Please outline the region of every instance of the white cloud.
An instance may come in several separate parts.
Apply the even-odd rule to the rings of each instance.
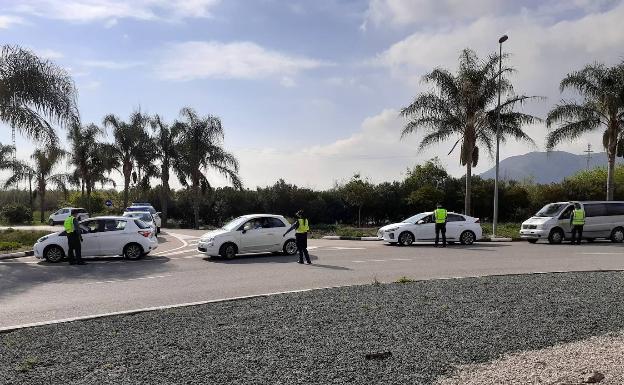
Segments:
[[[143,20],[176,20],[184,18],[208,17],[212,15],[211,10],[219,4],[220,0],[135,0],[131,1],[117,0],[22,0],[19,5],[15,7],[15,11],[47,18],[57,19],[75,22],[87,22],[104,21],[109,27],[115,24],[117,20],[125,18]]]
[[[8,15],[0,15],[0,29],[6,29],[16,24],[23,24],[24,20],[21,18],[16,16]]]
[[[143,65],[143,62],[122,62],[103,60],[88,60],[80,62],[82,65],[87,67],[114,70],[118,70],[127,69]]]
[[[252,42],[237,42],[229,43],[192,41],[188,42],[173,44],[166,50],[161,61],[156,70],[157,74],[160,78],[171,80],[188,80],[206,78],[235,79],[254,79],[271,77],[288,78],[302,71],[316,68],[325,65],[322,61],[289,55],[283,53],[266,49]]]

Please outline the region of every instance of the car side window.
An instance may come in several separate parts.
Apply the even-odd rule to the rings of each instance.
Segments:
[[[569,206],[563,211],[559,218],[562,219],[570,219],[572,215],[573,209],[574,211],[574,206]]]
[[[246,231],[247,231],[260,228],[262,227],[261,221],[258,219],[254,219],[250,220],[244,224],[242,229]]]
[[[119,231],[124,230],[126,225],[126,221],[122,220],[105,220],[104,223],[104,231],[106,232],[115,231]]]
[[[427,216],[422,219],[424,224],[431,223],[435,222],[433,214]]]
[[[283,222],[276,218],[270,217],[266,217],[268,218],[264,218],[264,221],[263,228],[272,228],[285,227],[285,225]]]
[[[448,214],[447,218],[447,222],[459,222],[467,220],[463,217],[463,216],[455,214]]]
[[[99,222],[94,220],[90,221],[82,222],[80,225],[81,228],[83,233],[94,233],[99,231]]]

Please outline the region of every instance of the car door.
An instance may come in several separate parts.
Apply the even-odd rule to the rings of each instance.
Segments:
[[[103,224],[100,239],[102,255],[120,255],[124,247],[127,243],[128,234],[124,231],[127,224],[127,220],[115,219],[106,219],[102,220]]]
[[[465,227],[466,223],[466,219],[462,215],[454,214],[448,214],[447,218],[446,233],[447,240],[455,240],[459,239],[460,235],[463,231]]]
[[[266,247],[266,251],[277,251],[281,250],[281,246],[284,239],[284,233],[286,230],[286,226],[280,219],[271,217],[264,218],[263,226],[266,230],[267,243]]]
[[[428,215],[419,221],[418,220],[417,225],[415,228],[415,234],[416,240],[423,241],[429,241],[435,239],[435,222],[433,214]]]
[[[265,234],[262,228],[262,223],[261,218],[255,218],[249,220],[239,228],[240,236],[239,252],[244,253],[250,253],[262,251],[264,246],[267,242]]]
[[[557,220],[558,222],[558,226],[563,230],[565,234],[565,238],[571,238],[571,227],[570,222],[574,208],[574,205],[570,205],[564,209],[559,215]]]
[[[82,256],[96,256],[101,255],[100,239],[101,231],[100,232],[102,223],[98,220],[88,220],[80,223],[81,234],[82,236],[81,250]]]

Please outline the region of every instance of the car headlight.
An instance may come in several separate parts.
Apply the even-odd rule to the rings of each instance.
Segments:
[[[48,239],[48,236],[46,236],[39,238],[37,241],[37,243],[39,243],[43,242]]]
[[[207,237],[205,238],[201,238],[200,241],[204,243],[213,243],[214,241],[214,237]]]
[[[386,232],[391,232],[395,231],[399,229],[399,227],[394,227],[384,230]]]

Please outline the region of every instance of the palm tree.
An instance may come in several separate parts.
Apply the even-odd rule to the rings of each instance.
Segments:
[[[402,138],[421,129],[426,132],[419,146],[419,150],[436,143],[442,142],[453,137],[459,137],[453,148],[461,142],[460,163],[466,167],[464,213],[469,215],[471,211],[471,194],[472,168],[477,165],[479,157],[479,145],[483,146],[491,156],[496,141],[497,109],[496,104],[498,88],[499,61],[507,56],[500,57],[493,53],[484,61],[479,59],[471,49],[464,49],[460,55],[458,72],[454,75],[445,69],[437,68],[423,77],[423,81],[434,86],[434,90],[419,94],[411,104],[401,110],[401,115],[407,118],[408,122],[402,132]],[[503,77],[499,85],[506,99],[501,102],[500,127],[500,138],[502,143],[508,137],[533,143],[532,139],[522,130],[522,126],[540,120],[534,116],[514,111],[516,106],[533,97],[513,94],[513,88],[510,82]],[[512,72],[510,67],[502,67],[502,74]]]
[[[160,175],[161,181],[160,197],[162,216],[162,226],[166,226],[167,221],[168,201],[170,193],[170,184],[169,186],[170,172],[173,160],[177,155],[177,142],[179,131],[175,128],[180,126],[178,125],[170,126],[164,123],[157,114],[151,122],[155,134],[154,139],[157,151],[157,158],[161,163]]]
[[[239,166],[235,156],[223,149],[224,132],[219,118],[209,115],[201,118],[192,108],[186,107],[181,110],[180,115],[185,120],[176,122],[173,129],[179,131],[177,146],[177,156],[174,160],[174,168],[182,185],[188,186],[190,181],[193,197],[194,224],[196,229],[199,228],[199,212],[200,192],[211,187],[205,174],[208,169],[212,169],[224,176],[237,188],[242,188],[242,184],[238,175]]]
[[[4,145],[0,142],[0,169],[6,169],[10,167],[10,163],[12,159],[12,156],[14,152],[14,147],[10,145]]]
[[[565,76],[560,85],[560,91],[573,90],[581,94],[582,100],[578,101],[569,101],[563,100],[550,111],[546,121],[549,128],[558,123],[558,127],[549,132],[546,139],[546,146],[549,151],[562,141],[567,140],[571,141],[583,134],[604,127],[603,140],[603,145],[607,152],[608,159],[606,200],[613,200],[614,192],[614,171],[618,142],[624,140],[624,62],[614,67],[608,67],[603,64],[589,64],[579,71],[572,72]]]
[[[65,152],[57,147],[51,147],[47,149],[36,149],[31,156],[32,164],[21,160],[17,160],[11,161],[12,176],[5,181],[5,188],[15,184],[19,181],[26,180],[30,183],[34,180],[36,185],[36,190],[40,203],[40,222],[44,224],[45,204],[45,198],[48,184],[54,184],[56,187],[65,191],[68,182],[69,174],[62,173],[53,174],[54,169],[61,161],[66,156]]]
[[[145,139],[146,126],[149,121],[148,117],[139,111],[134,111],[130,117],[129,122],[124,122],[116,116],[112,114],[106,116],[103,121],[104,126],[113,128],[114,143],[110,148],[111,152],[109,156],[115,160],[117,170],[123,175],[124,181],[124,191],[123,195],[124,207],[127,207],[128,203],[129,190],[132,174],[134,169],[137,156],[141,148],[141,141]]]
[[[76,91],[73,81],[66,71],[49,61],[41,59],[31,52],[17,46],[3,45],[0,54],[0,120],[16,130],[35,140],[55,144],[57,140],[56,133],[50,122],[62,124],[68,124],[76,120],[78,115],[75,101]]]
[[[135,153],[135,171],[133,171],[132,176],[133,182],[141,195],[140,200],[145,200],[144,196],[150,188],[150,180],[160,176],[159,169],[155,163],[158,157],[158,149],[154,139],[145,130],[141,134],[141,138],[137,149]]]
[[[94,124],[83,126],[76,122],[70,126],[67,138],[71,146],[71,151],[69,155],[69,161],[75,166],[75,170],[72,176],[71,181],[76,183],[81,188],[81,195],[85,195],[89,198],[97,182],[107,182],[111,180],[107,176],[117,165],[114,158],[108,156],[112,151],[111,145],[106,143],[99,142],[98,138],[104,134],[104,130]],[[89,207],[91,200],[87,199],[87,204]],[[91,211],[91,206],[86,209]]]

